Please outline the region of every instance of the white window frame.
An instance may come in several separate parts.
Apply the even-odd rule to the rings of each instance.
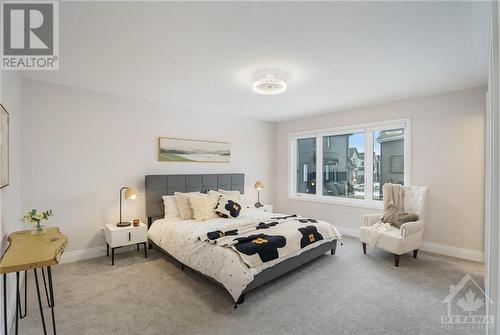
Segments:
[[[385,121],[361,124],[350,125],[339,127],[292,133],[288,134],[289,164],[288,173],[289,177],[288,188],[288,199],[315,202],[357,207],[379,209],[383,209],[383,200],[373,200],[373,132],[386,129],[393,129],[402,128],[404,131],[404,185],[411,185],[411,119],[398,119]],[[365,169],[364,173],[365,179],[365,199],[348,198],[328,196],[322,194],[323,188],[323,137],[327,136],[347,134],[350,133],[365,133],[365,158],[364,165]],[[296,193],[297,154],[297,140],[307,138],[312,138],[316,138],[316,194]]]

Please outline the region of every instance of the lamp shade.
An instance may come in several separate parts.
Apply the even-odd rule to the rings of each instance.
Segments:
[[[136,198],[139,193],[139,192],[136,188],[132,187],[127,187],[125,193],[125,199],[128,200],[132,200]]]
[[[261,181],[257,181],[254,186],[254,188],[255,188],[259,190],[265,187],[264,186],[264,185]]]

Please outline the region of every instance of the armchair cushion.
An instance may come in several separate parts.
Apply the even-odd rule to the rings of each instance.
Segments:
[[[386,211],[381,219],[381,221],[385,223],[389,223],[393,226],[397,228],[399,228],[405,223],[409,222],[416,221],[419,219],[418,215],[411,213],[406,212],[397,208],[393,206],[390,206]]]

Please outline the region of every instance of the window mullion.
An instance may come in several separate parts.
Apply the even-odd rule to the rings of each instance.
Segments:
[[[289,171],[289,195],[296,195],[297,193],[297,187],[296,183],[297,177],[297,138],[294,138],[289,140],[289,156],[290,154]]]
[[[317,136],[316,134],[316,196],[320,196],[322,195],[323,187],[323,146],[322,135],[318,134]]]
[[[369,201],[373,200],[373,153],[374,149],[373,148],[373,132],[369,130],[365,130],[365,173],[364,171],[365,178],[365,200]]]

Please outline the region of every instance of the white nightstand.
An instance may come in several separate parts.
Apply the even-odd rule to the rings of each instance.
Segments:
[[[144,254],[147,259],[147,226],[141,222],[137,228],[131,225],[127,227],[117,227],[116,224],[107,224],[106,227],[107,256],[109,256],[109,250],[111,247],[112,255],[112,265],[114,265],[114,250],[124,246],[136,244],[138,251],[140,243],[144,245]]]
[[[258,208],[254,207],[250,207],[248,208],[253,208],[255,209],[265,211],[263,212],[273,213],[273,206],[268,204],[263,204],[263,206]]]

